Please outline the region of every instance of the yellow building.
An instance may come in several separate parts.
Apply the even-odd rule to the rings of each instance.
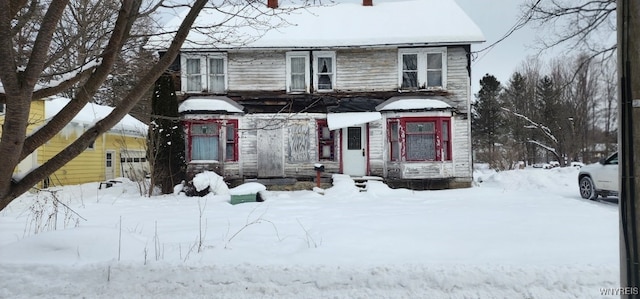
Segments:
[[[135,180],[144,179],[149,170],[149,166],[146,157],[146,145],[147,125],[128,115],[110,130],[97,138],[92,146],[88,147],[84,152],[57,171],[41,184],[43,187],[79,184],[83,183],[103,181],[125,177]],[[78,114],[63,130],[25,159],[19,164],[14,173],[19,176],[42,164],[55,155],[72,142],[94,123],[110,113],[114,108],[88,103]],[[57,97],[32,102],[30,112],[30,123],[28,127],[28,134],[36,130],[54,116],[68,103],[69,99]]]

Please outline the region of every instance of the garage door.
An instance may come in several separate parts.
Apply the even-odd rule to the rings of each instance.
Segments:
[[[134,181],[139,181],[145,178],[149,173],[149,166],[148,162],[146,158],[146,152],[139,150],[121,150],[120,164],[121,168],[121,172],[122,176],[130,179]]]

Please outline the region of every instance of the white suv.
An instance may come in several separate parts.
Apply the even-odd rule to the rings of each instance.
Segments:
[[[586,199],[595,200],[599,195],[605,197],[611,195],[617,196],[618,192],[618,184],[619,180],[618,167],[618,153],[615,153],[606,159],[602,160],[598,163],[591,164],[581,167],[578,178],[579,182],[579,188],[581,197]]]

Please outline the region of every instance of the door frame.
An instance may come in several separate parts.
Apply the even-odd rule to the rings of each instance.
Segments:
[[[105,169],[104,167],[105,180],[115,179],[116,175],[116,164],[115,166],[116,160],[116,151],[114,150],[106,150],[104,154],[104,163]],[[111,153],[111,166],[107,168],[107,155]],[[109,169],[111,170],[109,173]]]
[[[364,130],[363,136],[364,140],[363,141],[365,151],[365,155],[364,176],[369,175],[370,165],[370,157],[369,130],[369,126],[368,122],[363,124],[350,126],[352,127],[359,126]],[[339,144],[340,148],[340,163],[339,167],[340,169],[340,173],[344,173],[345,148],[344,144],[346,137],[346,133],[349,127],[345,127],[340,129],[340,140]]]

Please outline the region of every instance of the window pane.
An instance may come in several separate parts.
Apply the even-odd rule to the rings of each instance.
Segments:
[[[191,160],[218,160],[218,146],[219,142],[217,137],[201,136],[192,136]]]
[[[224,60],[221,58],[211,58],[213,59],[209,59],[209,68],[210,74],[224,74]]]
[[[322,127],[321,139],[331,139],[331,133],[328,127],[324,126],[325,127]]]
[[[403,74],[401,88],[418,88],[418,54],[403,54],[402,57],[402,66]]]
[[[227,143],[226,146],[226,160],[230,160],[235,161],[235,157],[234,144],[232,143]]]
[[[294,74],[304,74],[305,70],[305,58],[303,57],[291,57],[291,73]]]
[[[392,122],[389,124],[390,136],[390,147],[391,145],[390,152],[391,150],[390,157],[391,161],[399,161],[400,159],[400,154],[399,133],[399,123],[397,122]]]
[[[408,133],[433,133],[434,131],[434,123],[432,122],[412,122],[406,124],[407,132]]]
[[[427,68],[430,69],[442,69],[442,53],[431,53],[427,54]]]
[[[191,132],[192,130],[192,135],[217,135],[218,133],[218,125],[216,124],[194,124],[192,127]]]
[[[200,59],[187,59],[186,67],[187,81],[187,91],[201,91],[202,87],[201,83],[202,81],[200,71]]]
[[[417,72],[404,72],[403,75],[402,88],[416,88],[418,87]]]
[[[226,127],[227,143],[231,142],[233,143],[235,139],[235,124],[227,124]]]
[[[403,62],[403,71],[412,70],[417,71],[418,67],[416,66],[418,65],[417,60],[417,54],[406,54],[402,56]]]
[[[209,60],[209,75],[208,90],[212,92],[224,92],[225,88],[224,80],[224,60],[221,58],[213,58]]]
[[[291,57],[291,90],[306,90],[305,81],[305,68],[306,70],[305,61],[305,57]]]
[[[424,135],[406,135],[407,157],[408,160],[435,160],[436,155],[435,150],[435,139],[433,135]]]
[[[361,127],[348,127],[347,136],[348,140],[347,141],[347,149],[350,150],[357,150],[362,148],[361,143],[362,145],[362,142]]]
[[[321,158],[328,159],[330,159],[332,155],[331,154],[331,146],[329,145],[323,145],[321,149]]]
[[[319,57],[318,60],[318,67],[319,73],[333,73],[332,68],[332,58],[330,57]]]
[[[442,137],[444,141],[448,141],[449,139],[448,124],[449,123],[445,121],[443,122],[442,123]]]
[[[442,86],[442,73],[440,70],[434,71],[429,70],[428,72],[427,70],[427,86],[432,87],[437,87]]]

